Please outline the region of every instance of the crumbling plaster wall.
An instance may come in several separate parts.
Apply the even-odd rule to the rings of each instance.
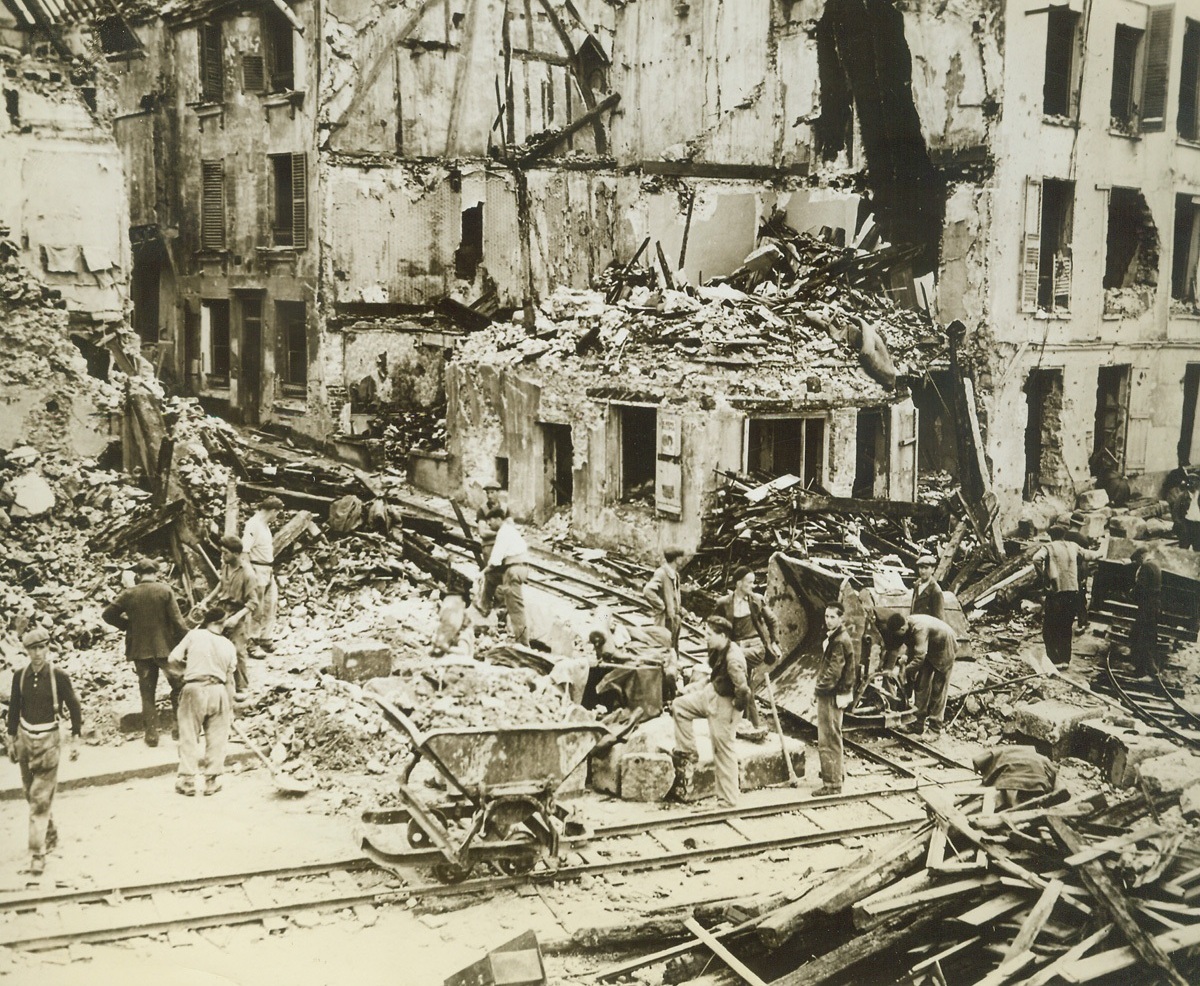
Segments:
[[[453,346],[454,336],[429,326],[391,322],[385,323],[362,321],[326,335],[326,343],[331,359],[341,353],[341,364],[333,376],[351,383],[359,383],[369,378],[379,402],[395,403],[407,408],[430,408],[445,400],[444,373],[445,354]]]
[[[970,302],[967,312],[985,311],[990,325],[972,349],[983,368],[979,389],[988,428],[987,444],[1003,521],[1014,522],[1019,510],[1024,473],[1025,379],[1033,367],[1064,367],[1065,430],[1062,440],[1065,468],[1079,488],[1088,485],[1098,369],[1106,365],[1129,364],[1134,367],[1127,460],[1130,469],[1144,474],[1139,483],[1149,490],[1174,466],[1180,424],[1183,364],[1200,360],[1200,343],[1193,325],[1183,326],[1169,314],[1171,270],[1170,240],[1176,191],[1200,191],[1200,162],[1192,149],[1176,145],[1175,127],[1186,5],[1175,5],[1165,132],[1145,132],[1135,139],[1108,131],[1113,39],[1117,23],[1146,28],[1146,6],[1127,0],[1089,5],[1078,122],[1070,125],[1043,119],[1042,102],[1047,20],[1044,14],[1025,14],[1041,5],[1010,0],[1005,4],[1003,110],[994,130],[995,172],[992,185],[985,300]],[[1022,314],[1018,304],[1026,178],[1071,179],[1075,181],[1070,312]],[[1104,279],[1109,187],[1138,188],[1146,199],[1163,245],[1158,262],[1158,288],[1152,305],[1139,315],[1104,315]]]
[[[124,316],[130,256],[126,226],[127,207],[120,150],[110,132],[90,114],[76,89],[64,80],[62,66],[26,59],[4,58],[0,88],[15,95],[17,113],[0,112],[0,202],[0,223],[22,247],[22,263],[46,285],[60,291],[70,310],[111,319]]]

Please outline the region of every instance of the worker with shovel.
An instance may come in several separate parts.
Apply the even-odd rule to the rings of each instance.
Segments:
[[[199,748],[201,736],[205,740],[204,771],[206,780],[203,792],[207,797],[221,790],[226,748],[232,719],[237,655],[235,645],[222,634],[227,614],[216,606],[205,613],[200,627],[190,631],[171,653],[168,664],[182,675],[183,683],[178,712],[180,762],[175,787],[177,793],[193,797],[196,792],[195,780],[201,771]]]

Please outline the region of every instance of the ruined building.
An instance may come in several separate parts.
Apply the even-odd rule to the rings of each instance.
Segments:
[[[897,304],[962,327],[961,362],[974,383],[984,450],[1004,521],[1040,491],[1067,495],[1113,469],[1150,488],[1195,447],[1200,364],[1196,309],[1200,1],[1148,7],[1138,2],[807,0],[629,0],[330,0],[172,0],[159,11],[125,0],[103,8],[48,0],[4,0],[16,24],[38,39],[57,23],[69,45],[102,61],[101,96],[115,106],[115,135],[126,156],[134,321],[170,385],[239,420],[277,423],[319,439],[358,431],[372,409],[448,406],[449,450],[421,474],[446,491],[499,475],[519,515],[544,517],[571,492],[573,521],[600,540],[628,538],[630,526],[606,520],[626,512],[622,434],[637,434],[637,477],[673,473],[646,412],[680,397],[671,384],[635,393],[621,383],[553,396],[546,407],[578,399],[573,415],[540,418],[536,401],[485,400],[472,359],[492,361],[478,345],[445,372],[456,341],[495,315],[538,330],[539,307],[557,288],[586,289],[614,262],[624,264],[650,239],[640,264],[666,266],[693,286],[738,270],[773,220],[837,245],[882,251],[881,289]],[[921,471],[957,469],[944,357],[933,353],[874,404],[782,394],[768,431],[806,452],[777,458],[836,492],[911,497],[904,464],[917,436]],[[686,512],[703,506],[721,469],[779,471],[744,413],[678,487]],[[639,540],[690,539],[673,514],[649,503]],[[714,393],[737,390],[737,366],[718,368]],[[864,482],[843,458],[873,460],[876,482]],[[911,397],[919,416],[892,416]]]

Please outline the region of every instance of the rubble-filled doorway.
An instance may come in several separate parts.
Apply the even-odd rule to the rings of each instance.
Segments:
[[[904,382],[911,392],[913,402],[918,412],[919,435],[918,450],[918,469],[922,478],[944,472],[954,479],[958,477],[959,468],[954,413],[949,404],[953,390],[953,379],[949,370],[930,370],[920,377],[905,378]]]
[[[1090,465],[1093,475],[1100,475],[1113,470],[1119,473],[1123,472],[1125,466],[1126,436],[1131,369],[1130,365],[1101,366],[1098,375],[1093,451]]]
[[[613,405],[617,435],[620,499],[624,501],[650,499],[654,497],[657,461],[657,407],[648,405]]]
[[[160,279],[165,256],[160,243],[156,240],[135,245],[133,249],[133,264],[131,273],[130,294],[133,305],[133,327],[145,346],[155,346],[160,339]]]
[[[543,443],[543,462],[544,502],[547,513],[558,507],[570,504],[573,498],[573,445],[570,425],[541,423]]]
[[[240,336],[240,370],[237,393],[241,424],[252,425],[259,424],[261,398],[263,361],[262,356],[262,333],[263,303],[261,297],[242,297],[240,301],[241,329]]]
[[[1057,488],[1062,472],[1062,454],[1061,443],[1063,396],[1063,372],[1059,369],[1036,369],[1030,373],[1025,386],[1028,408],[1028,413],[1025,437],[1025,477],[1022,497],[1027,501],[1032,500],[1041,488]]]
[[[825,469],[826,441],[826,427],[824,417],[765,417],[747,419],[745,442],[745,471],[771,478],[789,474],[800,477],[806,487],[823,485]]]
[[[887,430],[883,410],[876,408],[859,410],[857,415],[855,476],[852,497],[865,499],[886,496],[888,479],[887,458]]]
[[[1194,465],[1200,460],[1200,428],[1197,428],[1197,412],[1200,408],[1200,363],[1190,363],[1186,365],[1184,380],[1184,397],[1179,448],[1179,465]]]

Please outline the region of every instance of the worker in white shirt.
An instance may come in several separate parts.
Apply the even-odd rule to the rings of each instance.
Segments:
[[[260,593],[261,602],[253,624],[249,629],[250,635],[259,648],[268,652],[273,650],[273,642],[270,637],[278,606],[278,591],[273,574],[275,557],[273,536],[270,525],[275,521],[284,505],[278,497],[268,496],[258,504],[256,511],[247,521],[243,530],[242,543],[243,550],[253,570]]]
[[[501,573],[500,593],[505,602],[510,629],[517,641],[528,647],[529,640],[524,593],[524,585],[527,579],[528,546],[512,519],[506,517],[496,534],[496,539],[484,575],[497,571]]]
[[[179,749],[180,760],[175,788],[177,793],[192,797],[196,792],[195,782],[202,763],[206,780],[203,794],[212,795],[221,789],[226,747],[233,713],[237,653],[235,645],[222,635],[227,613],[217,606],[205,613],[200,627],[190,631],[171,653],[168,664],[181,671],[184,683],[181,695],[178,714],[180,732]],[[201,736],[206,741],[203,761],[198,757]]]

